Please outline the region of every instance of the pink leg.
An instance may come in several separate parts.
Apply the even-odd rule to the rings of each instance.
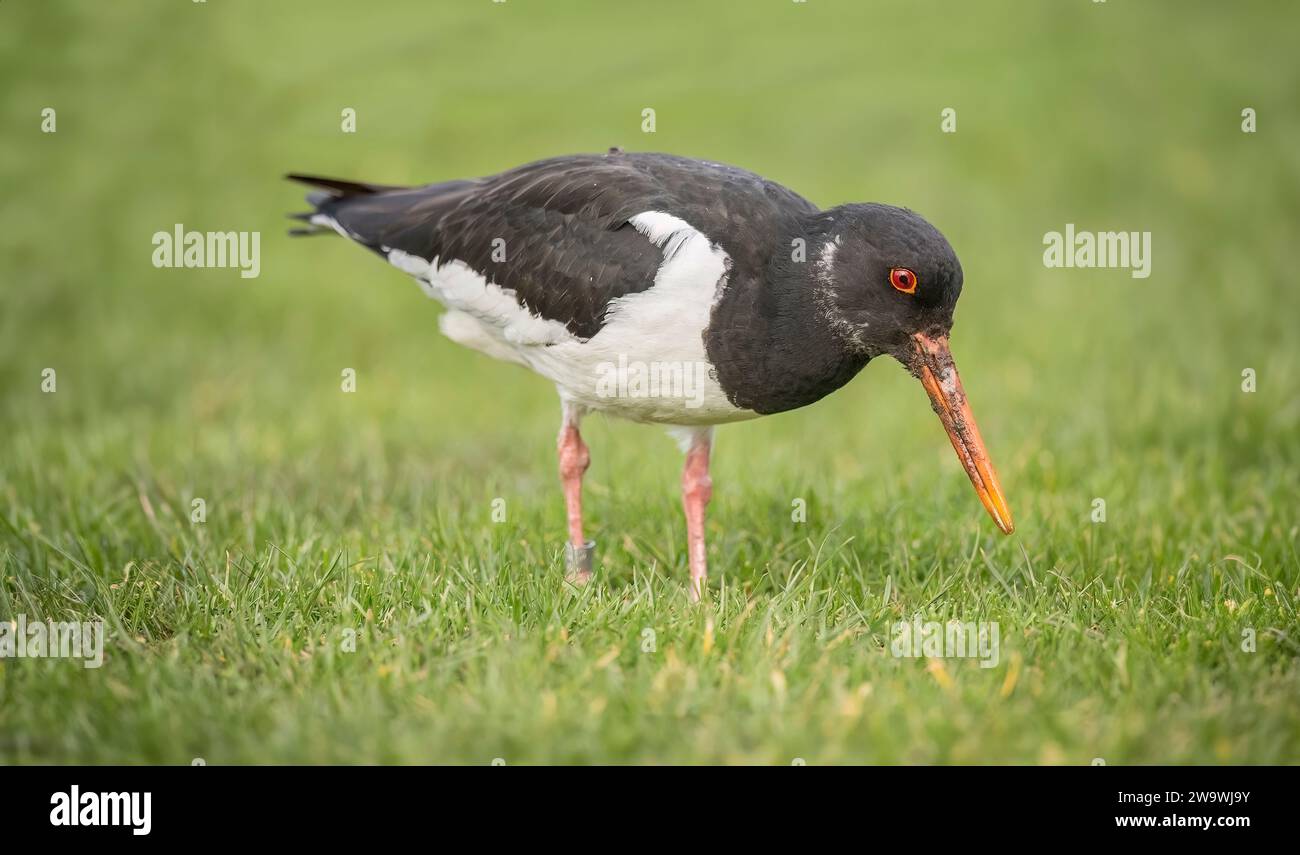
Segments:
[[[690,578],[688,593],[692,601],[698,601],[703,593],[707,568],[704,527],[705,509],[712,496],[712,484],[709,472],[709,460],[711,448],[711,430],[704,430],[694,436],[687,454],[682,479],[683,502],[687,525],[688,551]]]
[[[580,435],[578,428],[578,414],[566,408],[562,425],[557,442],[560,472],[565,499],[570,543],[575,550],[587,547],[583,534],[581,493],[582,478],[590,463],[589,452]],[[587,581],[590,577],[590,567],[569,568],[576,581]]]

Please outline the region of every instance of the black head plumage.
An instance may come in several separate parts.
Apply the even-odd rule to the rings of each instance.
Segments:
[[[912,352],[911,337],[919,331],[945,335],[953,324],[953,312],[963,284],[962,268],[951,245],[937,229],[912,210],[879,204],[848,204],[819,213],[810,220],[810,253],[819,307],[829,328],[850,346],[861,349],[868,357],[887,353],[907,360]]]

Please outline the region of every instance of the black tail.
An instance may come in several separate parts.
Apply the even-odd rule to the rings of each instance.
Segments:
[[[289,173],[284,178],[314,187],[321,188],[308,194],[305,200],[314,207],[314,211],[288,214],[289,218],[309,223],[307,227],[290,229],[290,236],[303,236],[328,233],[333,234],[333,229],[311,222],[314,216],[321,213],[330,214],[328,207],[338,201],[364,195],[371,195],[388,191],[407,189],[402,187],[350,181],[317,176]]]
[[[428,259],[432,233],[443,214],[462,203],[482,186],[478,180],[454,180],[412,187],[390,186],[299,175],[288,175],[290,179],[316,187],[307,197],[315,211],[289,216],[307,223],[308,227],[291,230],[291,234],[339,233],[384,256],[394,247]]]

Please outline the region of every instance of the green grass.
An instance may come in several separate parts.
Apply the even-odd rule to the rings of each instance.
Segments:
[[[362,13],[354,3],[154,2],[0,4],[0,271],[0,618],[104,619],[111,635],[102,669],[59,660],[0,660],[0,763],[536,762],[939,763],[1294,763],[1300,755],[1300,552],[1300,333],[1293,244],[1300,211],[1297,13],[1273,3],[848,3],[661,4],[414,2]],[[873,363],[849,387],[809,409],[719,430],[709,528],[712,591],[705,606],[688,603],[676,447],[656,429],[589,418],[588,522],[601,548],[597,582],[579,591],[561,581],[564,520],[552,449],[559,409],[545,381],[459,348],[436,334],[437,309],[406,278],[339,240],[289,241],[281,215],[302,205],[278,175],[294,169],[398,183],[484,174],[533,158],[616,145],[723,159],[763,172],[825,205],[866,199],[912,206],[947,233],[967,270],[953,348],[1016,516],[1017,534],[1001,538],[978,504],[919,386],[893,363]],[[1043,268],[1042,235],[1071,221],[1089,230],[1151,230],[1153,276]],[[180,221],[193,229],[260,229],[263,274],[152,268],[150,235]],[[896,659],[889,652],[891,622],[916,615],[1000,624],[1001,662]],[[958,133],[939,133],[940,109],[958,109]],[[358,134],[338,132],[344,106],[358,109]],[[1244,106],[1258,110],[1259,133],[1240,132]],[[57,134],[39,133],[45,106],[57,108]],[[657,109],[657,134],[640,133],[642,108]],[[357,393],[340,392],[340,371],[357,370]],[[45,367],[57,369],[57,393],[40,391]],[[206,500],[207,522],[190,523],[194,498]],[[1258,391],[1241,391],[1242,369],[1257,371]],[[1107,501],[1106,523],[1090,520],[1094,498]],[[807,522],[791,520],[793,499],[807,500]]]

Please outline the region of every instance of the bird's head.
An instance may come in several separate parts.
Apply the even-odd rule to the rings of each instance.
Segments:
[[[816,268],[817,303],[831,329],[845,344],[869,357],[885,354],[895,357],[922,383],[982,503],[1004,534],[1014,530],[1010,511],[968,403],[949,348],[954,309],[963,285],[963,271],[953,249],[939,230],[910,210],[875,204],[853,204],[821,213],[815,232],[817,243],[810,246]]]

